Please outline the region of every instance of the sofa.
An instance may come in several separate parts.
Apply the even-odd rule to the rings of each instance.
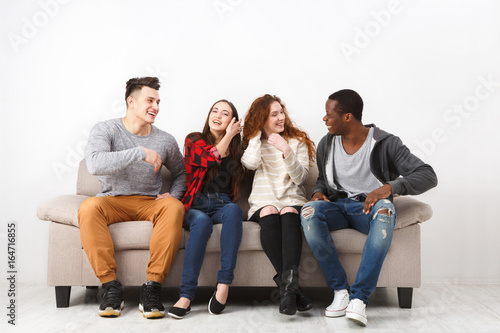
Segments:
[[[101,188],[97,177],[89,174],[85,162],[81,161],[78,172],[76,188],[76,194],[58,196],[42,204],[36,212],[40,220],[49,221],[48,262],[47,285],[55,287],[56,307],[69,307],[71,286],[86,286],[93,289],[101,284],[94,274],[81,244],[77,214],[80,204],[86,199],[99,193]],[[432,210],[430,206],[410,197],[395,197],[394,201],[397,217],[392,243],[382,268],[377,287],[395,287],[398,291],[398,300],[400,308],[411,308],[413,288],[421,287],[420,223],[429,220],[432,216]],[[116,278],[125,286],[141,286],[146,280],[146,269],[149,258],[149,241],[153,225],[148,221],[130,221],[110,225],[109,229],[115,246],[115,257],[118,269]],[[242,241],[239,250],[233,286],[269,287],[276,286],[272,278],[275,273],[260,244],[260,226],[255,222],[244,221]],[[339,255],[351,285],[354,281],[359,264],[366,235],[352,229],[345,229],[331,232]],[[220,263],[220,238],[221,224],[215,226],[207,246],[205,258],[199,279],[199,286],[214,286]],[[302,287],[327,287],[320,267],[304,239],[300,269],[300,283]],[[189,235],[188,231],[184,230],[178,254],[164,283],[168,287],[176,287],[180,286],[185,244]],[[246,179],[242,185],[242,196],[238,203],[243,211],[244,220],[249,207],[247,201],[251,187],[251,179]],[[309,177],[305,185],[306,190],[309,196],[319,174],[315,165],[311,168]],[[171,180],[170,173],[163,167],[162,172],[163,184],[162,193],[168,191]]]

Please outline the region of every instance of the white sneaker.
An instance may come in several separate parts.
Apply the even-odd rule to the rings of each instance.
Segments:
[[[346,309],[348,305],[349,301],[349,294],[346,289],[341,289],[343,290],[336,290],[334,293],[334,298],[332,303],[325,310],[325,316],[330,317],[337,317],[344,316],[346,313]]]
[[[349,303],[347,307],[346,314],[346,318],[347,318],[358,324],[362,326],[366,326],[367,322],[366,309],[366,305],[362,300],[358,299],[354,299],[349,302]]]

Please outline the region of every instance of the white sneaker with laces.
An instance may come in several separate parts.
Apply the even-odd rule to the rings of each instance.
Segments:
[[[366,309],[366,305],[362,300],[358,299],[352,299],[349,303],[346,310],[346,318],[347,318],[361,326],[366,326],[367,322]]]
[[[331,304],[325,310],[325,316],[330,317],[340,317],[345,315],[346,313],[346,309],[348,305],[349,301],[349,294],[346,288],[341,290],[335,290],[334,293],[334,298]]]

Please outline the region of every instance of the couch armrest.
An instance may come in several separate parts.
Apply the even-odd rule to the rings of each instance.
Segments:
[[[397,216],[396,217],[395,229],[403,228],[416,223],[420,223],[424,222],[428,220],[432,217],[433,213],[431,206],[418,200],[408,196],[400,196],[394,198],[394,204],[396,211]]]
[[[89,197],[84,195],[62,195],[54,198],[46,202],[40,206],[37,211],[37,215],[39,219],[47,221],[51,221],[64,224],[72,225],[79,228],[77,213],[81,203]]]

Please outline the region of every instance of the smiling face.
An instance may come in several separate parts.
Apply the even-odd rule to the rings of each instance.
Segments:
[[[132,93],[127,99],[128,104],[128,108],[131,112],[135,119],[147,124],[154,124],[155,119],[159,112],[159,102],[160,104],[159,94],[157,90],[150,88],[145,86],[139,91]]]
[[[215,104],[214,105],[211,110],[208,119],[208,123],[211,133],[218,134],[225,133],[227,127],[231,121],[233,117],[232,109],[228,103],[222,101]]]
[[[335,135],[342,135],[344,131],[345,127],[343,117],[344,115],[338,113],[335,109],[337,105],[337,101],[328,99],[325,106],[326,110],[326,114],[323,118],[323,122],[324,121],[330,134]]]
[[[267,119],[264,125],[263,130],[265,137],[269,137],[270,134],[275,133],[280,133],[284,131],[285,121],[286,116],[284,111],[280,103],[275,100],[270,106],[270,111]]]

